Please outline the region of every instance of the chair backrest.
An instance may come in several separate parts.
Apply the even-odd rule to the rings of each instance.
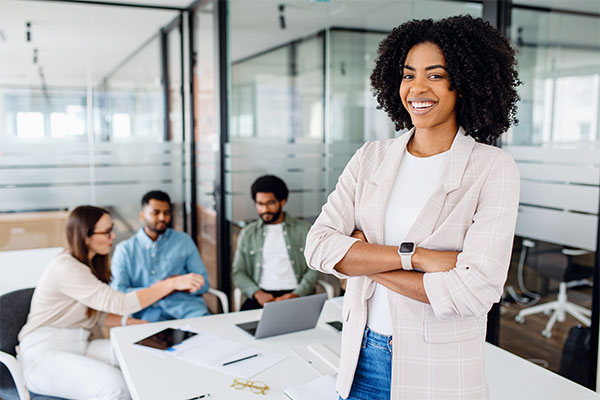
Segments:
[[[17,335],[26,322],[29,311],[34,288],[26,288],[7,293],[0,296],[0,350],[11,355],[15,356],[16,352],[15,348],[18,343]],[[13,382],[11,376],[5,366],[0,364],[0,388],[13,387]]]
[[[26,322],[29,311],[34,288],[27,288],[0,295],[0,350],[16,356],[15,347],[18,343],[17,335]]]

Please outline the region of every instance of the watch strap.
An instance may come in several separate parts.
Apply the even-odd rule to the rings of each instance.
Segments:
[[[404,254],[400,253],[402,268],[403,269],[409,271],[413,269],[412,264],[412,254],[414,253],[410,252],[412,253]]]

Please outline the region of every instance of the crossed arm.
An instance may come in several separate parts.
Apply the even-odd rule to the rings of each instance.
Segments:
[[[368,243],[363,232],[356,230],[350,236],[360,239],[352,245],[346,254],[335,266],[335,270],[348,276],[367,276],[391,290],[421,302],[430,303],[423,284],[423,273],[416,271],[407,271],[402,269],[400,257],[395,246],[380,245]],[[455,268],[459,252],[453,251],[438,251],[417,247],[412,257],[412,267],[425,272],[443,272]]]

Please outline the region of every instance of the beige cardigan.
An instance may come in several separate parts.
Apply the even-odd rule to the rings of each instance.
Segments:
[[[501,297],[508,270],[519,202],[519,174],[515,163],[507,153],[498,148],[478,143],[459,129],[445,162],[440,183],[426,204],[407,235],[407,239],[429,249],[461,251],[455,269],[445,272],[424,274],[424,287],[431,304],[422,303],[392,291],[389,295],[393,332],[392,399],[445,399],[484,399],[488,397],[484,360],[484,346],[487,312]],[[384,244],[384,218],[387,201],[395,181],[395,176],[412,131],[394,139],[366,143],[353,157],[340,177],[338,183],[308,235],[305,254],[310,267],[342,278],[347,277],[333,269],[342,258],[357,239],[348,237],[354,229],[362,229],[369,243]],[[367,316],[367,301],[374,292],[375,282],[367,277],[349,277],[343,308],[344,326],[337,389],[342,397],[347,397],[351,388]]]
[[[127,315],[138,311],[142,308],[135,292],[125,294],[113,289],[95,277],[88,266],[82,263],[70,254],[64,252],[55,257],[45,269],[35,289],[31,303],[31,307],[26,323],[19,333],[18,337],[21,341],[26,335],[41,327],[76,328],[83,328],[90,329],[98,323],[102,323],[108,313],[120,315]],[[99,311],[94,313],[89,318],[86,314],[88,308]]]

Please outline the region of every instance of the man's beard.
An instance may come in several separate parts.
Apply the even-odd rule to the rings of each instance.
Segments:
[[[161,234],[163,234],[169,226],[170,225],[166,223],[162,223],[164,226],[164,228],[157,228],[156,225],[153,225],[147,221],[146,220],[145,225],[145,226],[150,230],[160,235]]]
[[[273,213],[269,212],[267,212],[260,214],[261,219],[262,219],[265,224],[272,224],[276,222],[279,218],[282,212],[282,208],[280,207],[278,211]],[[269,220],[268,221],[264,219],[265,214],[266,215],[272,215],[272,218]]]

